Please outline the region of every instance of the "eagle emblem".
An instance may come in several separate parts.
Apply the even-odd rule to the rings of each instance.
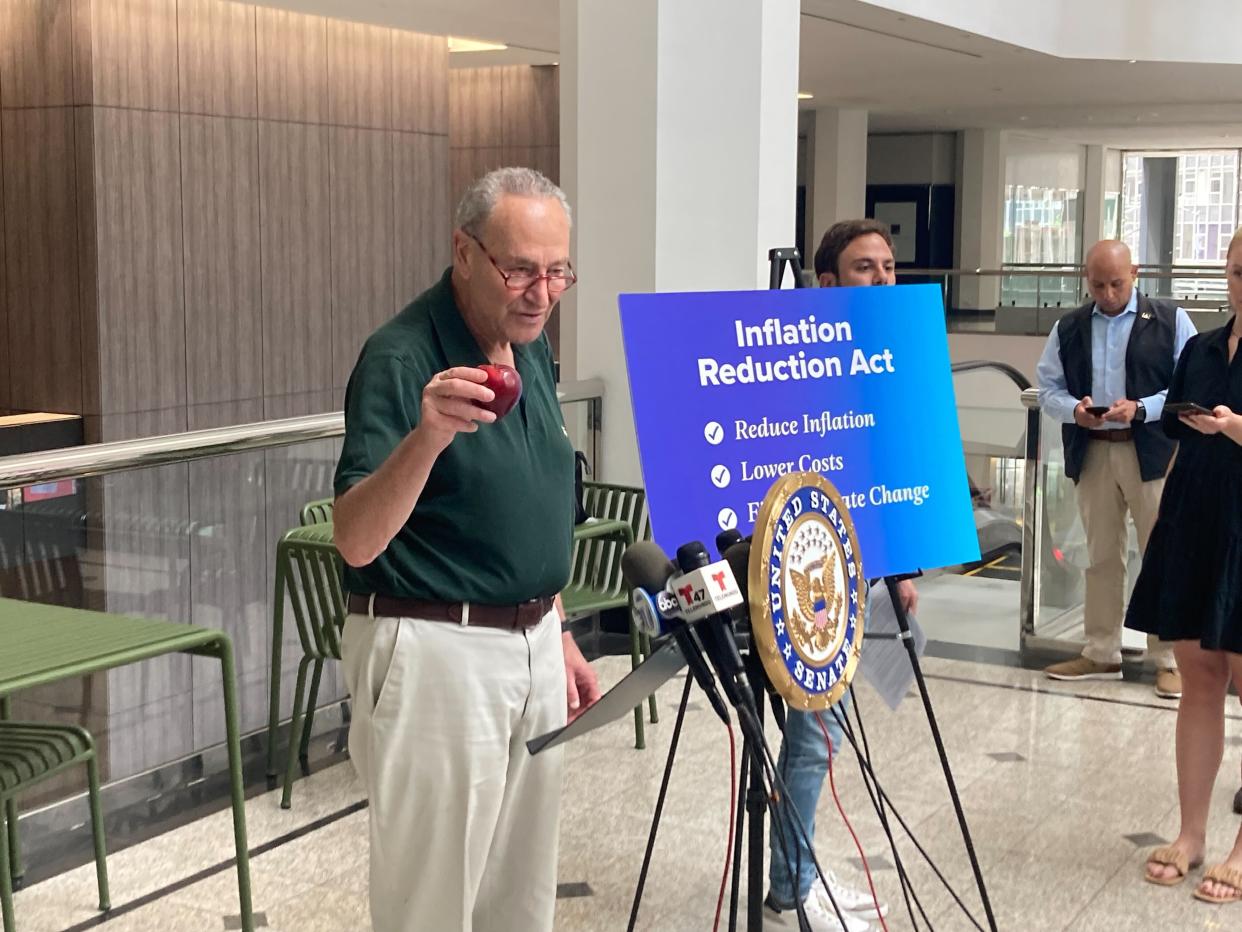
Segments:
[[[792,473],[775,482],[763,501],[755,524],[754,543],[749,569],[752,628],[759,654],[770,682],[792,708],[823,710],[838,702],[846,692],[860,660],[863,631],[861,606],[863,571],[856,532],[844,501],[832,483],[815,472]]]
[[[820,558],[808,563],[803,572],[790,568],[790,577],[796,594],[796,604],[790,614],[803,643],[813,656],[824,656],[838,636],[845,593],[838,591],[836,575],[836,553],[830,551],[826,559]]]

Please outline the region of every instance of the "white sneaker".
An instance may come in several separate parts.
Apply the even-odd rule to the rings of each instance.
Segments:
[[[842,915],[847,925],[843,927],[822,889],[812,888],[803,905],[812,932],[867,932],[871,924],[865,919],[842,908]],[[764,901],[763,920],[763,928],[769,932],[786,932],[799,929],[797,913],[795,909],[778,910],[773,904],[770,896]]]
[[[834,899],[843,912],[855,913],[865,918],[885,917],[889,914],[887,904],[880,902],[878,906],[869,889],[861,889],[848,886],[830,870],[825,870],[825,876]],[[825,904],[831,912],[831,905],[824,896]]]

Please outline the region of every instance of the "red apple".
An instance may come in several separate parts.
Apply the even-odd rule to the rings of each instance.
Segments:
[[[493,412],[499,421],[517,404],[522,392],[522,384],[520,376],[514,368],[504,364],[488,364],[477,367],[487,375],[485,386],[494,392],[494,399],[489,403],[479,403],[481,407]]]

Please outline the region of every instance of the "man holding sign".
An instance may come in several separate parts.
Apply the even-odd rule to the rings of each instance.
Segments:
[[[843,733],[836,714],[788,709],[778,768],[788,790],[788,801],[813,839],[816,809],[829,765],[829,740],[833,759],[838,758],[844,746]],[[895,264],[888,226],[873,220],[847,220],[833,225],[825,234],[814,258],[815,272],[821,287],[895,285]],[[842,927],[822,888],[814,888],[817,878],[813,860],[794,825],[787,820],[782,830],[787,840],[797,839],[796,879],[781,852],[780,832],[774,823],[770,833],[770,888],[765,903],[765,929],[797,929],[796,902],[802,902],[813,932],[841,932]],[[867,928],[869,919],[887,912],[886,906],[876,903],[869,892],[849,887],[826,868],[825,875],[850,930]],[[898,593],[907,613],[914,613],[919,598],[913,582],[905,580],[898,584]],[[848,712],[850,695],[848,691],[837,707],[842,717]]]

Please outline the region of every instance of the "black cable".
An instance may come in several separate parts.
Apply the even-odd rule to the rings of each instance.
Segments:
[[[737,709],[740,721],[758,735],[758,743],[766,760],[765,773],[769,775],[775,793],[784,801],[786,810],[792,815],[791,826],[796,830],[797,836],[805,845],[809,853],[817,875],[843,929],[848,926],[832,892],[816,854],[806,826],[789,797],[788,791],[771,750],[765,739],[754,711],[745,705],[740,705]],[[780,822],[775,811],[772,816],[779,829]],[[790,862],[786,859],[787,867]]]
[[[987,932],[971,912],[935,862],[922,845],[879,781],[869,761],[864,761],[860,754],[860,760],[874,783],[878,794],[886,805],[918,852],[973,925],[982,932]],[[852,735],[847,732],[848,737],[858,753],[858,748]]]
[[[962,836],[989,928],[993,932],[997,932],[997,924],[973,841],[931,701],[910,629],[906,611],[897,592],[898,579],[889,575],[885,581],[915,678],[916,683]]]
[[[744,825],[745,799],[749,785],[750,756],[747,752],[745,735],[743,738],[743,753],[741,758],[735,827],[733,869],[730,898],[730,909],[729,932],[737,932],[737,921],[739,902],[742,849],[744,838]]]
[[[913,930],[918,931],[920,927],[911,902],[912,897],[929,931],[934,928],[917,895],[900,854],[883,802],[877,794],[867,773],[867,765],[871,765],[871,752],[864,732],[862,732],[862,749],[854,736],[847,713],[842,715],[834,706],[832,712],[843,733],[854,748],[864,786],[878,817],[894,859],[894,865],[899,877],[903,898]],[[851,684],[849,693],[857,716],[857,697]]]
[[[769,790],[766,794],[767,807],[769,811],[769,818],[777,833],[780,852],[787,871],[793,876],[790,857],[789,848],[789,842],[780,816],[779,805],[776,793],[769,780]],[[800,932],[812,932],[803,901],[797,897],[797,890],[795,886],[795,910],[798,920]],[[761,783],[767,776],[766,770],[759,768]],[[762,762],[752,745],[752,755],[756,755],[758,764]],[[783,797],[784,805],[789,806],[788,799]]]
[[[859,766],[863,781],[887,839],[894,858],[894,862],[902,887],[902,894],[913,929],[917,932],[919,925],[913,914],[912,900],[930,931],[934,928],[915,890],[897,845],[896,839],[887,816],[887,809],[883,801],[875,791],[872,779],[868,776],[867,767],[873,765],[870,749],[857,705],[857,698],[851,685],[851,696],[862,740],[862,753],[858,755]],[[857,750],[858,744],[854,737],[848,714],[839,717],[842,729]]]

